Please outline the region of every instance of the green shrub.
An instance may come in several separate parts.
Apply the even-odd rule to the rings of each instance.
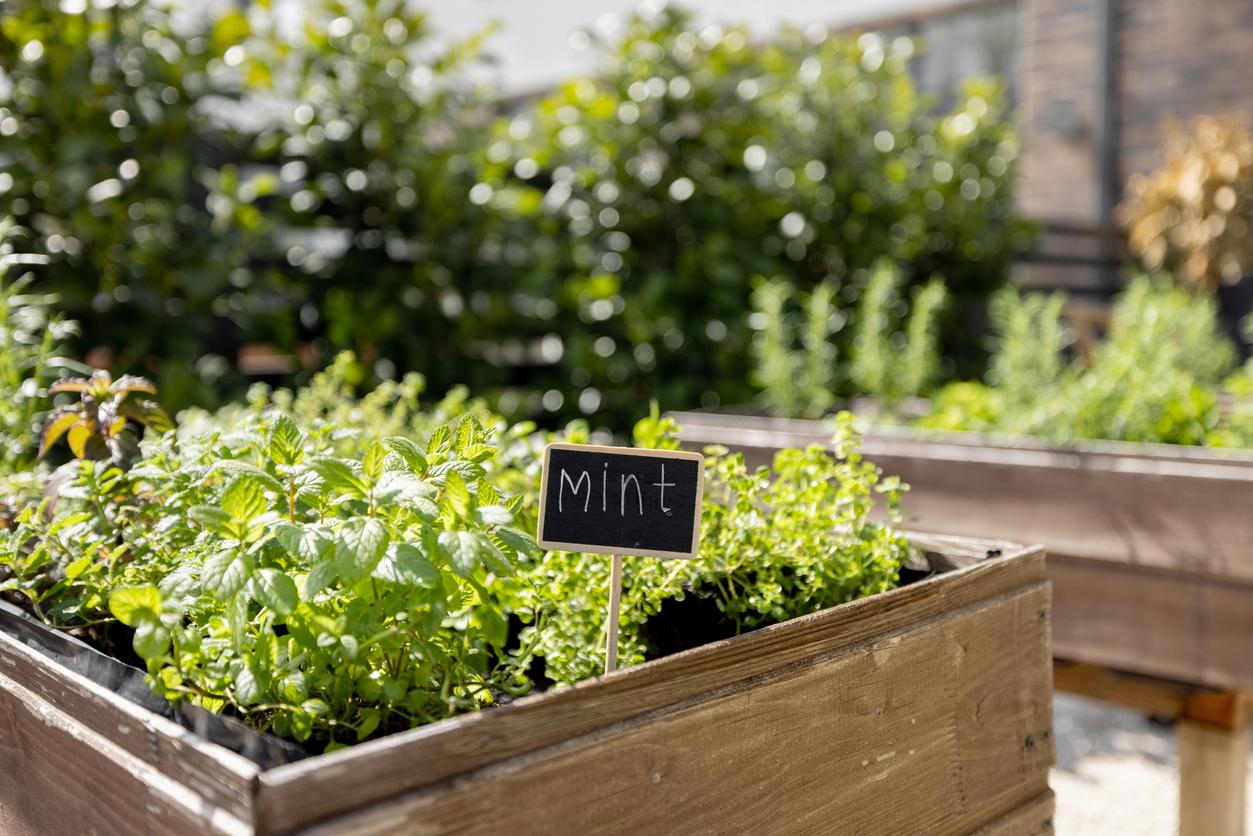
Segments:
[[[213,399],[212,386],[224,367],[200,357],[215,350],[228,321],[209,314],[237,288],[229,283],[229,265],[245,253],[229,251],[229,239],[209,227],[200,178],[225,151],[222,135],[210,128],[202,105],[220,92],[214,70],[231,41],[227,30],[179,33],[166,6],[152,3],[85,4],[80,12],[54,0],[8,0],[0,27],[0,212],[32,231],[31,249],[52,259],[36,286],[39,292],[54,292],[61,310],[80,322],[82,353],[96,347],[102,364],[156,376],[167,398],[174,404]]]
[[[911,288],[938,274],[946,276],[955,302],[940,321],[942,350],[969,373],[982,367],[972,322],[980,319],[987,294],[1001,283],[1014,250],[1026,243],[1012,211],[1011,178],[1017,147],[994,85],[975,86],[949,115],[933,115],[919,99],[907,74],[907,45],[882,43],[877,36],[812,38],[790,31],[759,47],[741,29],[695,28],[683,13],[667,10],[650,19],[632,17],[621,40],[599,46],[601,71],[596,77],[577,79],[500,126],[497,138],[486,150],[482,194],[507,223],[503,231],[506,260],[536,316],[518,324],[532,338],[559,333],[564,351],[543,385],[593,387],[602,410],[618,415],[650,396],[671,407],[744,401],[751,397],[743,372],[750,354],[747,301],[751,276],[779,276],[805,291],[829,281],[845,309],[855,306],[878,259],[901,265],[903,285]],[[833,335],[838,348],[848,348],[850,328]]]
[[[172,410],[243,388],[232,362],[241,343],[268,343],[296,359],[297,374],[351,348],[363,365],[365,386],[420,367],[436,391],[467,383],[511,416],[588,416],[621,429],[647,398],[675,407],[748,399],[749,328],[744,327],[750,275],[782,276],[806,291],[827,281],[843,307],[854,306],[878,257],[899,263],[910,288],[941,272],[957,301],[940,322],[944,355],[978,365],[970,322],[1026,237],[1013,215],[1010,186],[1017,145],[994,86],[978,85],[948,115],[931,114],[908,80],[906,43],[782,34],[768,45],[752,45],[743,30],[694,29],[679,11],[633,18],[622,41],[603,49],[606,71],[595,79],[577,79],[498,124],[467,70],[484,38],[437,46],[424,17],[400,0],[320,0],[304,7],[308,26],[290,34],[267,3],[173,23],[165,6],[145,1],[77,12],[52,0],[17,0],[1,25],[0,208],[35,230],[35,250],[54,258],[43,282],[85,326],[79,352],[156,381]],[[846,349],[849,332],[836,331],[832,341]]]
[[[355,349],[367,369],[364,382],[401,375],[408,368],[432,369],[440,391],[458,383],[499,384],[502,379],[488,363],[461,364],[486,332],[490,342],[509,331],[499,319],[485,332],[475,323],[484,281],[473,276],[484,246],[484,212],[465,198],[476,181],[468,158],[490,121],[462,68],[474,55],[476,39],[435,51],[424,17],[398,0],[319,0],[301,7],[307,24],[290,35],[268,3],[173,21],[167,6],[147,0],[75,10],[51,0],[16,0],[0,25],[0,96],[0,210],[35,230],[34,250],[53,259],[39,286],[57,293],[64,309],[84,323],[80,348],[99,362],[155,378],[169,406],[214,405],[244,384],[234,365],[241,344],[266,343],[316,366],[341,348]],[[497,292],[491,302],[508,311],[508,295]],[[492,374],[474,380],[476,368]]]
[[[232,275],[256,305],[263,287],[275,293],[300,316],[275,317],[265,337],[292,353],[312,339],[316,363],[342,349],[352,350],[363,365],[364,384],[422,368],[437,392],[463,383],[480,392],[508,381],[503,372],[483,357],[492,345],[511,338],[509,282],[499,271],[483,274],[484,251],[491,248],[487,211],[470,198],[476,182],[470,152],[485,143],[491,119],[487,100],[465,71],[477,60],[483,35],[449,44],[435,41],[425,15],[404,0],[317,0],[302,6],[306,26],[287,36],[273,12],[254,6],[241,24],[249,81],[245,101],[267,115],[251,126],[245,165],[222,167],[209,198],[215,229],[238,231],[248,254]]]

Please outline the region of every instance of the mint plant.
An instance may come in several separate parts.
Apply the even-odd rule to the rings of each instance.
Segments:
[[[423,444],[403,436],[370,440],[359,458],[339,457],[332,428],[306,434],[285,415],[229,433],[147,440],[144,455],[128,473],[103,461],[82,461],[49,522],[35,506],[23,511],[0,556],[11,575],[0,587],[25,596],[37,613],[59,626],[92,628],[114,619],[133,630],[133,652],[144,661],[155,688],[166,697],[238,713],[259,729],[332,747],[479,707],[528,689],[529,649],[510,645],[509,623],[495,586],[513,573],[518,556],[535,551],[532,538],[511,525],[519,501],[496,490],[484,465],[498,454],[490,431],[470,415],[433,431]]]

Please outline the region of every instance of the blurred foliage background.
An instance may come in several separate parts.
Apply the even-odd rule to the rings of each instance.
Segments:
[[[249,372],[281,380],[304,377],[344,348],[356,351],[361,385],[419,370],[436,391],[467,383],[512,416],[587,417],[621,430],[651,397],[668,409],[736,403],[753,397],[748,360],[762,326],[749,301],[754,286],[776,279],[829,300],[824,328],[836,354],[851,349],[862,299],[880,260],[891,262],[899,308],[936,276],[944,279],[949,299],[935,314],[939,378],[981,373],[986,300],[1004,282],[1011,259],[1031,244],[1030,228],[1011,209],[1016,138],[994,82],[975,83],[943,114],[917,93],[908,71],[914,42],[786,31],[762,44],[737,28],[696,28],[683,12],[670,10],[628,20],[619,38],[596,45],[601,69],[536,100],[501,103],[477,82],[473,67],[490,53],[490,31],[456,44],[434,38],[422,14],[401,0],[312,0],[299,26],[286,26],[265,2],[211,16],[173,12],[155,1],[9,0],[0,29],[0,209],[27,231],[19,246],[51,260],[37,275],[37,290],[55,293],[66,316],[82,323],[75,350],[95,365],[152,375],[169,407],[213,403],[241,392]],[[854,382],[836,376],[834,393],[852,394]]]

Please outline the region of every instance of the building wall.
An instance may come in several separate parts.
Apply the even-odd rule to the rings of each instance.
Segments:
[[[1030,217],[1079,223],[1098,220],[1098,197],[1094,150],[1099,120],[1096,86],[1101,64],[1097,25],[1100,0],[1021,0],[1019,22],[1024,52],[1021,81],[1021,114],[1025,147],[1018,193],[1022,209]]]
[[[1186,120],[1193,115],[1235,111],[1253,115],[1253,0],[1114,0],[1117,32],[1116,94],[1119,183],[1132,173],[1151,169],[1159,160],[1163,126],[1170,118]],[[1097,109],[1103,57],[1098,29],[1102,0],[1020,0],[1020,28],[1025,52],[1021,79],[1023,131],[1026,145],[1020,186],[1021,204],[1026,213],[1036,218],[1094,224],[1100,220],[1096,147],[1101,115]]]
[[[1197,115],[1239,111],[1253,118],[1253,0],[1118,0],[1120,66],[1119,99],[1120,175],[1146,170],[1158,163],[1163,123],[1170,118],[1185,119]]]

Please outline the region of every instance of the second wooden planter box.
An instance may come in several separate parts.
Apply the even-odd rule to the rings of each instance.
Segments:
[[[952,538],[925,540],[935,576],[892,591],[559,690],[267,770],[75,673],[11,634],[0,632],[0,831],[7,833],[116,832],[319,833],[610,833],[1043,833],[1051,830],[1052,800],[1047,781],[1054,750],[1051,735],[1050,599],[1042,549]]]
[[[1049,553],[1049,575],[1055,590],[1054,651],[1061,658],[1222,689],[1253,690],[1253,526],[1253,455],[1164,445],[1092,442],[1066,447],[1037,441],[871,426],[861,447],[864,456],[912,486],[904,501],[909,524],[925,530],[965,536],[999,536],[1044,544]],[[743,452],[752,464],[768,463],[778,449],[831,441],[827,422],[777,419],[710,413],[679,413],[684,443],[696,449],[715,443]]]

